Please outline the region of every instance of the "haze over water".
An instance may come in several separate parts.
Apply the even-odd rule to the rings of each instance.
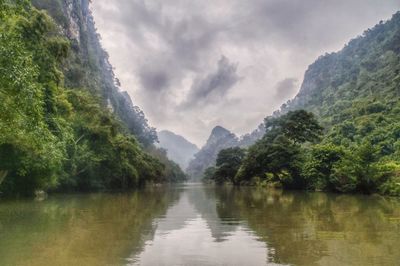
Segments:
[[[358,196],[317,193],[270,191],[264,189],[246,188],[216,187],[196,184],[147,189],[125,194],[58,195],[42,201],[25,200],[0,202],[0,265],[396,265],[400,259],[400,200],[371,196]]]

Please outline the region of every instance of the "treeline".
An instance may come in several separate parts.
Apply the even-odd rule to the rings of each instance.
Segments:
[[[238,185],[264,185],[271,184],[288,189],[322,190],[346,193],[377,193],[393,195],[400,195],[400,165],[395,161],[382,157],[377,146],[373,145],[373,139],[366,138],[359,143],[348,146],[335,144],[331,137],[324,135],[323,129],[312,113],[302,110],[297,110],[278,117],[269,117],[265,119],[266,133],[261,140],[246,150],[237,147],[223,150],[219,153],[215,167],[208,168],[205,174],[205,180],[212,180],[219,184],[228,182]]]
[[[184,181],[185,176],[178,166],[167,159],[162,151],[154,149],[148,144],[145,152],[143,147],[124,125],[104,103],[102,96],[87,88],[77,88],[65,85],[64,71],[71,55],[71,42],[59,34],[60,29],[47,14],[34,8],[29,1],[10,1],[0,0],[0,193],[4,195],[31,195],[37,190],[79,190],[131,188],[150,182]]]

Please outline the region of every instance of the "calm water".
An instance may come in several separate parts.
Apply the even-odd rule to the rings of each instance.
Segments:
[[[0,265],[169,265],[351,265],[400,265],[400,201],[376,196],[352,196],[316,193],[268,191],[264,189],[248,188],[219,188],[191,184],[168,188],[155,188],[123,194],[56,195],[42,201],[0,201]]]

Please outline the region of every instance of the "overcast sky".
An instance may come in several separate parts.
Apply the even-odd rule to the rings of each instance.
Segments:
[[[110,55],[110,60],[122,85],[122,89],[128,91],[134,103],[143,109],[151,125],[160,130],[167,129],[181,135],[200,146],[204,144],[213,126],[220,125],[239,135],[252,131],[267,116],[296,94],[301,84],[305,70],[319,55],[341,49],[344,44],[381,20],[386,20],[400,8],[400,0],[112,0],[93,0],[92,7],[97,28],[102,37],[102,44]]]

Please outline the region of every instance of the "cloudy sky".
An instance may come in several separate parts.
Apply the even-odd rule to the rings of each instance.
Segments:
[[[200,146],[204,144],[212,128],[217,125],[223,126],[239,135],[250,132],[258,126],[265,116],[269,115],[283,103],[294,96],[300,87],[305,70],[319,55],[341,49],[344,44],[381,20],[386,20],[400,8],[400,1],[396,0],[112,0],[93,0],[92,7],[97,28],[102,37],[102,44],[110,55],[110,60],[122,85],[122,89],[128,91],[135,104],[141,107],[152,125],[160,130],[167,129],[179,134]]]

